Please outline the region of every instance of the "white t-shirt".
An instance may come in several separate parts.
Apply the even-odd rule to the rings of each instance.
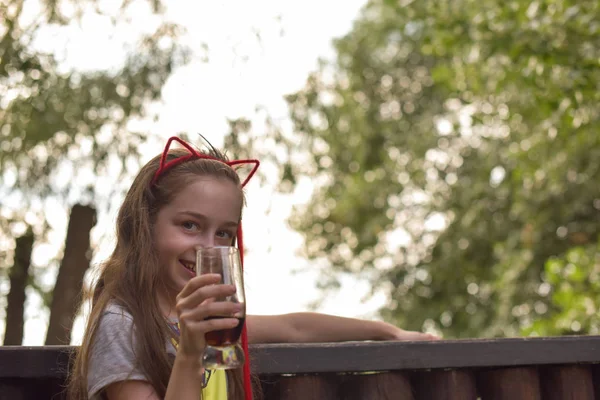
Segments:
[[[102,314],[92,347],[87,378],[88,388],[88,398],[92,400],[102,400],[102,390],[113,383],[126,380],[149,380],[140,369],[136,366],[135,345],[133,318],[123,307],[115,304],[109,304]],[[174,356],[176,352],[172,344],[167,344],[167,351]]]

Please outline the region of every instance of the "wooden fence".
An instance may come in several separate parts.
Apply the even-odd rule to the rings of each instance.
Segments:
[[[328,399],[471,400],[530,400],[543,399],[600,400],[600,336],[579,336],[573,337],[501,339],[493,340],[463,340],[428,342],[365,342],[259,345],[251,346],[252,369],[260,376],[265,400]],[[0,400],[51,399],[64,399],[62,391],[72,347],[60,346],[28,347],[9,346],[0,348]]]

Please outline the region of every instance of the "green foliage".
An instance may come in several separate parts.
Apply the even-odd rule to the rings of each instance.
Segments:
[[[552,257],[546,262],[544,273],[545,288],[549,291],[551,303],[555,311],[549,318],[540,317],[522,330],[525,335],[539,335],[543,336],[586,333],[596,334],[600,333],[600,318],[598,312],[598,306],[600,302],[600,247],[597,243],[591,245],[574,247],[561,256]],[[544,304],[536,304],[540,309],[539,314],[544,314],[545,308]]]
[[[29,24],[22,23],[25,1],[12,0],[6,5],[0,5],[3,14],[7,15],[0,31],[0,87],[5,94],[0,105],[0,136],[1,140],[0,167],[4,177],[3,190],[17,189],[27,195],[50,195],[61,191],[53,182],[53,176],[60,164],[68,160],[74,170],[86,166],[97,172],[106,168],[110,153],[123,162],[123,171],[129,155],[137,160],[139,144],[144,141],[144,133],[132,132],[126,124],[133,119],[147,117],[146,107],[149,102],[159,99],[162,87],[176,65],[185,62],[187,51],[175,44],[180,28],[166,22],[153,33],[141,39],[135,50],[126,56],[121,68],[110,71],[94,71],[88,72],[64,71],[55,55],[42,52],[32,45],[35,38],[51,26],[59,27],[73,21],[76,12],[69,19],[62,11],[69,2],[48,1],[37,19]],[[80,12],[92,12],[96,1],[75,2]],[[156,8],[159,4],[152,1],[152,6]]]
[[[598,36],[600,5],[597,1],[557,1],[513,2],[461,0],[455,1],[374,1],[369,2],[350,33],[335,42],[336,60],[322,62],[302,90],[287,97],[298,144],[310,153],[310,159],[301,164],[288,163],[292,176],[309,175],[316,187],[308,207],[296,211],[290,223],[306,238],[305,256],[327,263],[329,271],[352,272],[371,280],[375,290],[385,290],[390,300],[381,312],[384,317],[410,329],[438,329],[448,337],[507,336],[525,333],[566,333],[566,321],[579,321],[579,332],[590,332],[597,322],[576,311],[595,298],[590,285],[580,297],[551,279],[544,280],[544,266],[561,269],[558,259],[573,257],[573,247],[582,246],[593,253],[600,230],[600,187],[594,183],[600,178],[599,93],[596,86],[600,79]],[[568,279],[591,271],[593,262]]]
[[[162,1],[136,2],[137,11],[148,5],[148,16],[155,17],[156,29],[140,37],[130,50],[123,49],[123,61],[109,70],[74,71],[56,54],[41,50],[38,39],[86,23],[82,16],[92,14],[99,15],[120,27],[126,25],[131,1],[104,3],[93,0],[45,0],[41,2],[22,0],[0,0],[0,114],[0,279],[10,265],[14,248],[14,237],[20,235],[24,221],[33,226],[37,244],[43,243],[48,227],[44,213],[47,199],[54,199],[53,207],[65,207],[55,212],[64,212],[76,202],[94,202],[110,197],[124,188],[118,184],[110,187],[98,187],[94,176],[111,174],[115,182],[130,172],[131,167],[137,165],[141,156],[140,147],[147,139],[147,132],[136,132],[131,122],[152,118],[147,106],[160,99],[162,87],[175,68],[188,61],[190,50],[176,43],[182,29],[162,18]],[[40,288],[34,277],[33,288]],[[78,173],[87,178],[79,180]],[[47,264],[57,264],[55,259]]]

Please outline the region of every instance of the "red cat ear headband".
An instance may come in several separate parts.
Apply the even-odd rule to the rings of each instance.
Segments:
[[[252,164],[253,166],[247,177],[240,183],[243,188],[254,175],[260,164],[259,160],[253,159],[247,159],[227,161],[221,160],[207,154],[200,153],[187,143],[178,137],[170,137],[167,142],[161,157],[159,167],[154,176],[151,184],[154,185],[160,176],[167,170],[178,164],[194,159],[209,159],[218,161],[232,167],[232,168],[237,165],[248,164]],[[176,141],[191,153],[177,158],[167,162],[168,151],[169,152],[172,141]]]
[[[259,160],[253,159],[247,159],[227,161],[220,160],[212,156],[205,154],[199,152],[183,140],[177,137],[172,137],[168,139],[161,157],[159,166],[150,184],[154,185],[162,174],[174,166],[190,160],[201,159],[209,159],[218,161],[227,165],[232,168],[238,165],[249,164],[253,166],[246,178],[240,183],[243,188],[256,172],[260,164]],[[248,344],[246,324],[244,325],[242,333],[242,346],[246,359],[243,368],[245,396],[245,400],[252,400],[252,389],[250,375]],[[188,150],[189,154],[167,161],[168,152],[173,141],[176,141]],[[242,227],[241,220],[237,230],[236,240],[239,251],[241,264],[243,269],[243,242]]]

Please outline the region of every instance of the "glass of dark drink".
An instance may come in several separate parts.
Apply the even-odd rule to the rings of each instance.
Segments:
[[[225,301],[239,303],[243,306],[241,311],[233,315],[214,316],[209,318],[237,318],[240,322],[235,328],[209,332],[205,336],[207,345],[203,359],[204,367],[210,369],[232,369],[241,367],[245,361],[243,349],[240,344],[240,337],[245,321],[245,298],[242,272],[239,251],[236,247],[222,246],[207,248],[198,248],[196,255],[196,270],[198,275],[211,273],[221,275],[222,279],[221,284],[235,285],[236,291],[232,296],[212,299],[214,301]]]

